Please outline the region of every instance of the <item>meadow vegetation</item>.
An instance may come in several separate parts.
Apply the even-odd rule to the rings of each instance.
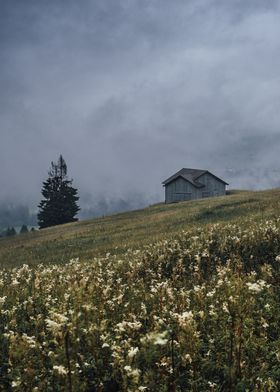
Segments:
[[[266,218],[272,218],[279,215],[280,207],[280,189],[261,192],[231,191],[229,196],[166,205],[162,203],[139,210],[107,216],[100,218],[62,225],[26,234],[13,238],[0,238],[0,267],[12,267],[25,263],[31,265],[39,263],[56,263],[67,262],[71,259],[78,257],[82,260],[89,260],[97,256],[103,256],[107,253],[122,254],[129,248],[139,249],[143,246],[165,238],[170,238],[186,229],[190,230],[195,229],[197,225],[204,226],[217,222],[237,222],[242,225],[249,217],[257,221]]]
[[[0,347],[0,391],[69,391],[124,392],[145,391],[149,392],[204,391],[261,391],[280,391],[280,234],[279,199],[280,191],[267,192],[239,193],[216,199],[182,203],[169,206],[159,205],[143,210],[88,222],[83,222],[24,235],[21,246],[26,255],[37,246],[37,254],[25,259],[25,263],[14,267],[22,261],[15,241],[5,240],[0,244],[2,264],[7,267],[0,269]],[[81,238],[78,250],[72,249],[70,253],[76,256],[67,262],[59,257],[72,241],[77,244]],[[94,234],[108,238],[103,245],[94,241]],[[58,251],[56,258],[51,247],[51,242]],[[79,254],[84,245],[86,249]],[[14,262],[11,256],[14,250]]]

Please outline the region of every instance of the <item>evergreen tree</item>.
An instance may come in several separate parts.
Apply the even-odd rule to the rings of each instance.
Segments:
[[[6,236],[13,236],[17,234],[17,233],[14,227],[10,228],[9,226],[6,232]]]
[[[69,180],[67,174],[67,166],[61,154],[57,163],[51,162],[51,166],[47,180],[43,182],[43,186],[41,192],[44,198],[39,205],[38,222],[40,229],[56,225],[77,221],[76,215],[80,209],[76,202],[79,200],[77,189],[73,188],[72,185],[73,180]]]
[[[23,224],[20,230],[20,234],[28,233],[28,227],[24,224]]]

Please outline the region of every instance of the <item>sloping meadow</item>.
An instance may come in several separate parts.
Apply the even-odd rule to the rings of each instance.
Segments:
[[[158,242],[141,250],[128,250],[123,257],[110,255],[87,262],[72,260],[66,265],[39,265],[35,267],[24,265],[20,268],[0,271],[0,303],[1,319],[0,342],[1,348],[0,391],[152,391],[280,391],[280,291],[279,287],[280,269],[280,219],[255,223],[250,220],[240,225],[216,224],[190,232],[183,232],[172,240]]]

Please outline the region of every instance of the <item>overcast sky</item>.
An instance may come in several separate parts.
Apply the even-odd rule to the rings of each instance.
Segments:
[[[16,200],[34,205],[38,204],[42,181],[46,178],[50,163],[61,153],[67,162],[69,173],[84,200],[103,194],[107,197],[125,197],[129,194],[142,193],[149,200],[163,199],[162,181],[183,167],[208,169],[230,183],[230,187],[261,188],[280,186],[280,1],[257,0],[7,0],[0,0],[0,177],[1,183],[0,200]]]

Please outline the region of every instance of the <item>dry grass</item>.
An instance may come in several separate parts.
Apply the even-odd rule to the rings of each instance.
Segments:
[[[144,209],[71,224],[62,225],[27,234],[19,235],[15,237],[0,239],[0,265],[6,267],[13,267],[23,263],[33,265],[39,263],[57,263],[66,262],[73,258],[78,257],[83,260],[89,260],[96,256],[102,256],[109,252],[115,254],[122,254],[129,248],[140,248],[159,239],[172,237],[183,229],[191,229],[192,227],[203,226],[216,222],[238,222],[247,218],[256,220],[264,218],[271,218],[279,216],[280,198],[280,190],[276,189],[267,191],[257,192],[241,191],[233,192],[227,196],[168,205],[158,204]]]

